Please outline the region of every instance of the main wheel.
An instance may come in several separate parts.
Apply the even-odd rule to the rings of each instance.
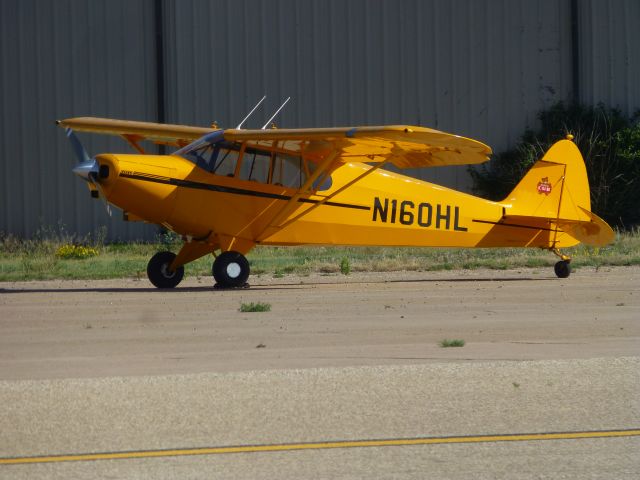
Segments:
[[[241,253],[233,251],[228,251],[222,253],[216,257],[212,267],[212,273],[214,278],[219,286],[227,288],[237,288],[245,285],[250,273],[250,269],[248,261]]]
[[[566,260],[562,260],[562,261],[557,262],[554,267],[555,274],[556,274],[558,278],[568,278],[571,272],[570,262]]]
[[[158,288],[173,288],[180,283],[184,275],[184,267],[180,266],[173,272],[169,270],[169,267],[176,257],[174,253],[167,251],[163,251],[155,254],[150,260],[147,266],[147,275],[152,284]]]

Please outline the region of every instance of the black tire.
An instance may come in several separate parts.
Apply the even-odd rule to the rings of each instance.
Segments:
[[[169,267],[176,257],[174,253],[167,251],[163,251],[155,254],[150,260],[147,266],[147,274],[151,283],[158,288],[174,288],[180,283],[184,275],[184,266],[180,266],[173,272],[169,272]]]
[[[558,278],[566,278],[570,276],[571,271],[570,262],[565,260],[556,263],[554,267],[555,274],[556,274]]]
[[[215,280],[219,286],[226,288],[235,288],[245,286],[250,273],[250,269],[248,261],[241,253],[233,251],[228,251],[222,253],[216,257],[212,267],[212,273]]]

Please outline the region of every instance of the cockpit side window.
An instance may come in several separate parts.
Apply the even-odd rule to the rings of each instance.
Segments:
[[[302,158],[299,156],[295,156],[282,153],[277,153],[275,156],[271,183],[291,188],[300,188],[304,183],[306,178],[304,166]]]
[[[247,147],[244,153],[239,177],[244,180],[248,180],[257,181],[263,183],[268,183],[271,165],[271,161],[273,154],[272,152],[259,150],[253,148]]]
[[[232,148],[222,148],[218,147],[219,151],[217,155],[216,161],[212,168],[211,172],[217,175],[228,176],[234,176],[236,165],[239,157],[239,153],[238,149]]]

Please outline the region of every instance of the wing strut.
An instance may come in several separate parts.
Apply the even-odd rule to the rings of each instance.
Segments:
[[[275,228],[279,229],[278,224],[289,214],[298,207],[298,201],[304,194],[309,193],[309,189],[313,184],[322,174],[330,169],[336,161],[339,161],[339,149],[334,149],[330,153],[307,179],[303,185],[291,198],[269,224],[257,237],[259,242],[260,241],[269,236],[264,234],[270,229]]]
[[[121,134],[122,138],[133,148],[139,152],[141,154],[146,154],[146,151],[140,146],[138,142],[145,139],[144,138],[144,137],[136,135],[130,134]]]
[[[298,207],[298,201],[301,196],[306,193],[314,181],[323,173],[327,171],[330,165],[338,155],[338,150],[334,150],[332,154],[328,156],[298,192],[294,195],[280,212],[274,218],[268,227],[258,235],[258,242],[263,241],[274,233],[266,233],[272,229],[281,230],[309,213],[318,207],[324,204],[345,190],[391,161],[401,150],[395,144],[392,152],[382,161],[341,187],[330,195],[326,197],[291,219],[280,225],[281,221],[294,210]]]

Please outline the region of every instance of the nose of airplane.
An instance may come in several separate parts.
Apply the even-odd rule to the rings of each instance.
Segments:
[[[93,181],[97,176],[99,172],[99,164],[95,159],[91,159],[91,160],[79,163],[75,165],[72,169],[73,173],[84,179],[88,181]]]
[[[92,168],[89,173],[93,179],[103,183],[109,183],[108,181],[113,179],[118,176],[119,168],[119,162],[117,157],[112,154],[103,154],[95,156],[95,164]]]

